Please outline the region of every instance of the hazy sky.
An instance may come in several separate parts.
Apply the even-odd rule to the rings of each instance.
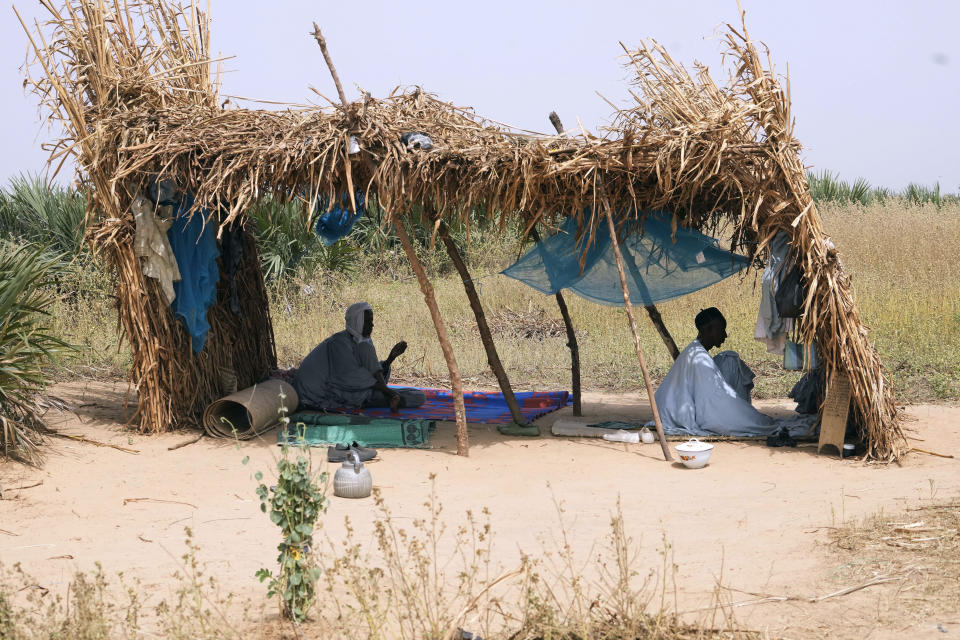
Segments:
[[[380,98],[399,85],[418,85],[460,105],[474,107],[479,114],[527,129],[551,131],[546,115],[555,108],[569,129],[579,119],[588,130],[606,123],[612,110],[596,92],[619,104],[626,101],[629,75],[621,65],[619,40],[630,46],[654,37],[685,65],[697,60],[709,65],[717,80],[727,77],[720,67],[721,27],[738,20],[736,0],[602,0],[544,3],[496,0],[487,2],[331,2],[300,0],[212,0],[213,52],[237,56],[225,63],[224,93],[296,102],[319,100],[307,85],[334,99],[336,93],[316,44],[307,34],[314,19],[321,25],[349,98],[358,96],[357,85]],[[960,39],[955,36],[960,19],[960,1],[743,0],[752,37],[769,45],[779,72],[790,72],[794,112],[806,163],[850,179],[862,176],[875,185],[902,189],[908,182],[939,183],[945,191],[960,191]],[[12,10],[2,17],[0,84],[3,92],[4,152],[0,157],[0,183],[19,173],[41,171],[46,157],[39,144],[51,136],[38,117],[35,98],[22,92],[22,66],[28,43]],[[43,16],[37,2],[17,0],[24,17]]]

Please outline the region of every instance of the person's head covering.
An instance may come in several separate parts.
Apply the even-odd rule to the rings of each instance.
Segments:
[[[710,307],[700,311],[695,318],[695,325],[698,330],[701,330],[712,322],[717,319],[724,319],[724,317],[718,308],[714,307]]]
[[[370,338],[363,336],[364,314],[367,310],[372,312],[372,308],[367,302],[357,302],[348,307],[345,314],[346,324],[346,329],[356,343],[370,341]]]

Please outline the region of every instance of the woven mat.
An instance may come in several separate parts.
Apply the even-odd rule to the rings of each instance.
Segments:
[[[365,416],[334,414],[306,411],[297,413],[292,416],[286,441],[289,445],[305,442],[309,445],[349,444],[355,442],[364,447],[387,448],[429,448],[429,436],[435,429],[435,420],[374,418]],[[282,430],[278,432],[278,444],[284,443],[284,434]]]

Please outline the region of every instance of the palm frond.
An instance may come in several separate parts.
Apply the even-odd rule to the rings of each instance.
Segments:
[[[36,394],[43,390],[46,382],[45,366],[61,354],[73,348],[49,332],[43,321],[53,297],[51,285],[56,269],[63,263],[58,256],[50,254],[47,248],[41,245],[28,245],[16,246],[5,242],[0,244],[0,453],[5,456],[17,458],[29,463],[38,463],[41,457],[38,447],[41,440],[42,424],[35,402]]]

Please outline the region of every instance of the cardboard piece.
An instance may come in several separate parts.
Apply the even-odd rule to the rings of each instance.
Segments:
[[[818,453],[822,453],[823,447],[831,445],[835,447],[839,456],[843,457],[843,447],[850,406],[850,382],[848,376],[838,373],[833,376],[828,386],[823,407],[818,448]]]

